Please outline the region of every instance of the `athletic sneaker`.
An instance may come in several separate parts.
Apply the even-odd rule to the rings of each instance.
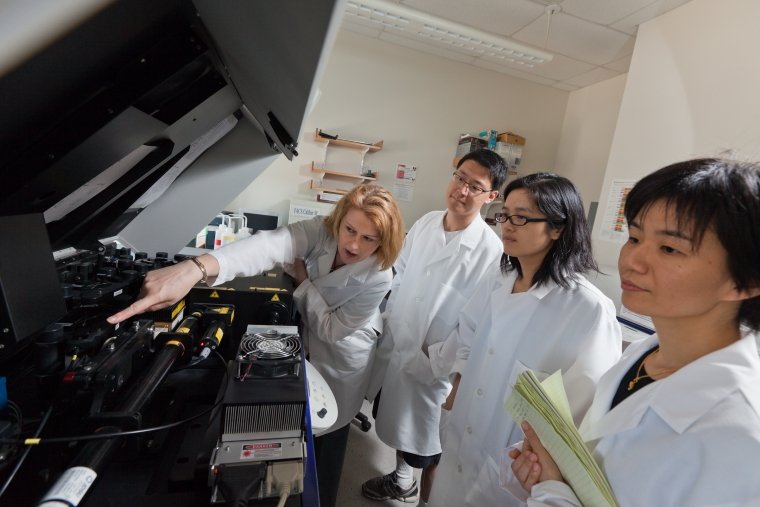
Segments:
[[[395,470],[389,474],[371,479],[365,482],[362,486],[362,492],[364,496],[370,499],[380,501],[391,499],[399,500],[405,503],[413,503],[418,501],[419,497],[417,482],[415,479],[412,484],[408,489],[401,488],[397,482],[397,476]]]

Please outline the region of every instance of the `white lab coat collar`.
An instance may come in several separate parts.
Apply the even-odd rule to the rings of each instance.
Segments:
[[[460,250],[464,248],[468,250],[472,250],[478,247],[483,234],[483,230],[488,227],[482,217],[478,214],[472,222],[454,238],[447,244],[445,237],[445,231],[443,227],[443,222],[447,212],[441,212],[440,220],[441,224],[440,233],[433,238],[438,244],[437,253],[431,257],[427,264],[432,264],[459,254]]]
[[[533,284],[525,294],[529,294],[539,300],[542,300],[546,296],[559,287],[559,286],[553,279],[549,278],[546,282],[540,285]],[[506,289],[511,292],[516,281],[518,274],[516,270],[511,270],[503,280],[503,284]],[[577,282],[571,280],[571,289]]]
[[[323,287],[339,287],[360,286],[366,281],[367,277],[377,263],[377,257],[373,255],[357,263],[342,266],[334,271],[330,272],[337,250],[337,242],[333,240],[326,245],[322,247],[322,251],[318,255],[317,264],[322,278],[320,285]]]
[[[656,335],[630,346],[619,363],[603,376],[596,398],[581,426],[581,432],[587,440],[595,440],[610,434],[621,432],[638,426],[647,410],[652,410],[677,433],[682,433],[718,403],[737,390],[741,391],[755,411],[760,417],[760,394],[754,384],[760,365],[755,336],[747,333],[743,338],[732,344],[696,360],[664,379],[650,384],[627,398],[610,411],[609,406],[623,376],[642,355],[658,343]]]

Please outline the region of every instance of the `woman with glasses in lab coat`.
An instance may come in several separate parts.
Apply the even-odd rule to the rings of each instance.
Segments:
[[[338,419],[328,432],[315,439],[321,506],[328,507],[334,504],[351,421],[360,410],[370,374],[377,338],[383,327],[378,307],[391,287],[393,265],[402,247],[404,236],[403,218],[391,193],[377,184],[363,184],[354,188],[338,202],[330,215],[291,224],[273,231],[264,231],[199,257],[147,273],[140,298],[128,308],[109,318],[110,323],[120,322],[138,313],[163,308],[179,300],[199,281],[216,285],[240,276],[253,276],[282,263],[298,285],[293,296],[303,322],[302,338],[309,346],[309,360],[330,386],[338,405]]]
[[[627,348],[620,362],[602,377],[592,405],[579,429],[607,476],[620,506],[760,506],[760,482],[756,473],[760,446],[760,362],[756,340],[760,323],[760,165],[719,159],[699,159],[670,165],[640,180],[627,196],[624,208],[630,236],[620,253],[619,262],[623,305],[638,313],[651,316],[657,334]],[[521,450],[512,450],[510,490],[532,505],[562,506],[581,505],[529,425],[524,423],[526,441]]]
[[[571,396],[573,413],[579,420],[590,404],[598,378],[619,359],[622,350],[621,333],[613,303],[582,275],[597,268],[591,252],[590,233],[579,194],[570,180],[554,174],[536,173],[514,180],[506,186],[503,209],[494,216],[500,224],[504,252],[500,265],[494,265],[490,276],[484,277],[474,295],[460,313],[458,329],[444,342],[429,349],[431,361],[443,370],[457,356],[453,369],[453,390],[442,410],[442,418],[449,421],[442,429],[443,455],[428,506],[478,507],[514,505],[520,504],[500,487],[499,468],[508,446],[521,440],[522,434],[502,407],[517,374],[528,368],[546,375],[561,369],[566,387]]]

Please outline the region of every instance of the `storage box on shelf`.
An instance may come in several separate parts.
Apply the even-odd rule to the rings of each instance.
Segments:
[[[342,139],[323,133],[320,129],[316,129],[314,138],[317,143],[325,143],[323,161],[311,163],[311,172],[316,175],[309,185],[311,189],[319,192],[316,200],[326,202],[335,202],[355,186],[367,181],[373,181],[377,179],[377,174],[364,165],[364,156],[368,153],[381,150],[383,146],[382,140],[372,144],[353,140]]]
[[[516,170],[520,163],[522,158],[522,152],[526,141],[524,137],[518,135],[510,132],[505,132],[498,135],[495,150],[498,154],[504,158],[510,170]]]
[[[497,153],[504,158],[508,168],[509,174],[513,176],[518,174],[517,169],[521,161],[523,148],[526,142],[525,138],[511,132],[503,132],[497,135],[495,145],[492,149]],[[460,138],[456,153],[452,163],[455,168],[462,157],[471,151],[480,148],[487,148],[489,140],[476,136],[462,134]],[[483,133],[489,133],[494,131],[487,131]]]

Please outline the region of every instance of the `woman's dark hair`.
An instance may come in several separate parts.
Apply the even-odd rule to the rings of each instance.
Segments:
[[[738,290],[752,290],[760,287],[760,164],[722,159],[694,159],[670,165],[642,178],[627,195],[624,210],[627,221],[640,220],[654,203],[662,203],[675,214],[679,228],[690,231],[695,249],[699,247],[706,230],[713,229],[727,254],[728,270]],[[755,330],[760,329],[760,295],[742,302],[738,316],[739,322]]]
[[[457,169],[468,160],[472,160],[488,170],[491,183],[491,190],[499,191],[500,187],[504,184],[507,176],[507,167],[503,158],[493,151],[486,149],[478,149],[468,153],[461,158],[457,164]]]
[[[582,201],[576,187],[567,178],[551,173],[535,173],[514,180],[507,185],[504,192],[504,200],[513,190],[524,189],[531,194],[539,211],[549,219],[548,226],[554,229],[561,229],[561,234],[551,247],[533,278],[530,285],[541,285],[551,279],[563,288],[569,288],[572,280],[577,274],[598,270],[597,264],[593,257],[589,227],[585,217]],[[519,259],[503,254],[501,261],[501,271],[506,274],[514,268],[522,276],[522,270]]]

